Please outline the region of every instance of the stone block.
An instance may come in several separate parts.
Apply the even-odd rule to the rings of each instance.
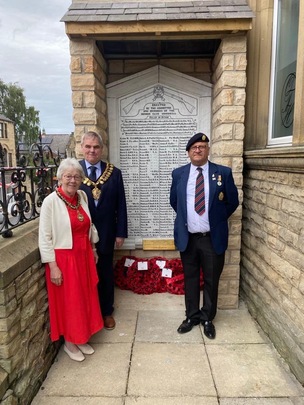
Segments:
[[[225,38],[221,41],[221,46],[220,44],[221,51],[223,54],[228,53],[246,53],[247,48],[246,44],[247,40],[245,35],[241,36],[237,36],[233,37],[232,36]]]
[[[17,300],[14,298],[5,305],[0,305],[0,318],[7,318],[15,309],[16,311],[17,305]]]
[[[72,74],[71,79],[71,85],[72,91],[89,90],[94,91],[95,89],[95,79],[93,75],[91,74]]]
[[[73,108],[79,108],[83,107],[83,92],[81,91],[73,91],[72,94],[72,102]],[[93,94],[92,92],[88,94]]]
[[[243,142],[239,141],[233,141],[229,142],[218,142],[212,145],[212,153],[213,157],[219,156],[220,157],[224,157],[228,156],[233,157],[242,156],[243,152]]]
[[[73,57],[72,55],[71,59],[70,66],[71,73],[80,73],[82,72],[81,65],[81,57],[77,56]]]
[[[78,55],[92,55],[94,51],[95,42],[94,40],[84,39],[71,39],[70,42],[70,52],[71,56]]]
[[[244,122],[245,112],[244,107],[238,106],[225,106],[221,108],[214,114],[214,115],[212,119],[213,124],[216,128],[219,125],[223,124],[239,122],[242,123]]]
[[[18,309],[6,318],[0,319],[0,332],[8,332],[11,328],[16,322],[20,321],[20,310],[18,307]]]
[[[245,71],[247,66],[247,61],[246,54],[244,53],[239,53],[235,55],[235,70],[241,70]]]
[[[37,311],[37,306],[35,301],[30,301],[26,306],[21,309],[21,331],[23,331],[31,324]]]
[[[20,329],[20,324],[17,322],[7,331],[0,332],[0,345],[7,344],[17,335],[19,335],[21,330]]]
[[[217,95],[222,89],[226,87],[241,88],[245,88],[246,86],[246,73],[242,71],[243,72],[237,71],[233,71],[231,72],[225,71],[221,76],[217,82],[214,87],[214,93]]]
[[[35,283],[35,284],[28,288],[27,292],[26,293],[22,298],[22,306],[25,307],[32,301],[34,301],[36,296],[38,292],[38,283]]]
[[[97,123],[97,113],[95,109],[91,108],[82,108],[80,109],[74,109],[73,117],[74,121],[80,124],[85,125],[93,125]]]
[[[83,62],[83,73],[95,73],[97,69],[97,64],[94,59],[94,57],[90,55],[91,56],[84,56],[82,60]]]
[[[245,127],[243,123],[235,123],[234,126],[234,139],[238,140],[242,140],[244,139],[245,131]]]

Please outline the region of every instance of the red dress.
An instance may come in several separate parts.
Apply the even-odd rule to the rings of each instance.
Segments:
[[[63,282],[59,287],[50,281],[50,269],[48,264],[46,264],[46,277],[48,294],[50,321],[50,336],[52,341],[57,341],[62,335],[66,341],[78,344],[83,344],[88,342],[91,336],[103,327],[103,320],[101,314],[97,288],[98,278],[94,256],[89,238],[90,219],[80,205],[78,210],[83,217],[83,221],[79,221],[77,210],[67,207],[72,229],[73,245],[72,249],[55,249],[56,262],[63,275]],[[75,206],[77,203],[76,195],[72,200],[60,190],[65,199]]]

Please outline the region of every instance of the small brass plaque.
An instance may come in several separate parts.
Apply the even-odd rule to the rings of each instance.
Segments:
[[[176,248],[174,244],[174,240],[172,239],[143,239],[143,250],[176,250]]]

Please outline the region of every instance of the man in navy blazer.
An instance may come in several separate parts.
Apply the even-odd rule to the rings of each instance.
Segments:
[[[97,251],[99,258],[97,265],[97,269],[99,277],[98,291],[101,309],[104,320],[104,327],[110,330],[115,328],[115,320],[112,314],[114,310],[114,276],[113,263],[114,247],[121,248],[128,233],[127,228],[127,211],[125,193],[122,175],[121,171],[111,164],[101,161],[103,146],[102,136],[92,131],[86,133],[82,136],[81,145],[84,157],[80,163],[84,170],[86,178],[80,188],[86,192],[92,221],[96,227],[99,235],[99,241],[96,245]]]
[[[174,236],[175,244],[180,253],[184,274],[186,318],[178,328],[178,333],[187,333],[196,325],[202,323],[205,335],[212,340],[216,337],[215,328],[212,322],[216,314],[217,309],[218,291],[219,280],[224,266],[225,254],[228,244],[228,219],[239,205],[238,192],[234,182],[231,169],[228,167],[216,164],[208,160],[209,152],[209,139],[204,133],[198,133],[190,138],[186,147],[191,163],[176,169],[172,171],[172,181],[170,193],[170,203],[176,214],[174,229]],[[202,268],[203,274],[203,305],[200,309],[200,272]],[[204,176],[200,181],[196,178],[200,176]],[[196,186],[201,190],[196,193]]]

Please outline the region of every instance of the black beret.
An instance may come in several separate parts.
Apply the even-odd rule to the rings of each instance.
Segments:
[[[204,134],[202,133],[198,133],[194,135],[193,135],[188,142],[186,147],[186,151],[189,151],[190,148],[194,143],[199,142],[209,142],[209,138]]]

